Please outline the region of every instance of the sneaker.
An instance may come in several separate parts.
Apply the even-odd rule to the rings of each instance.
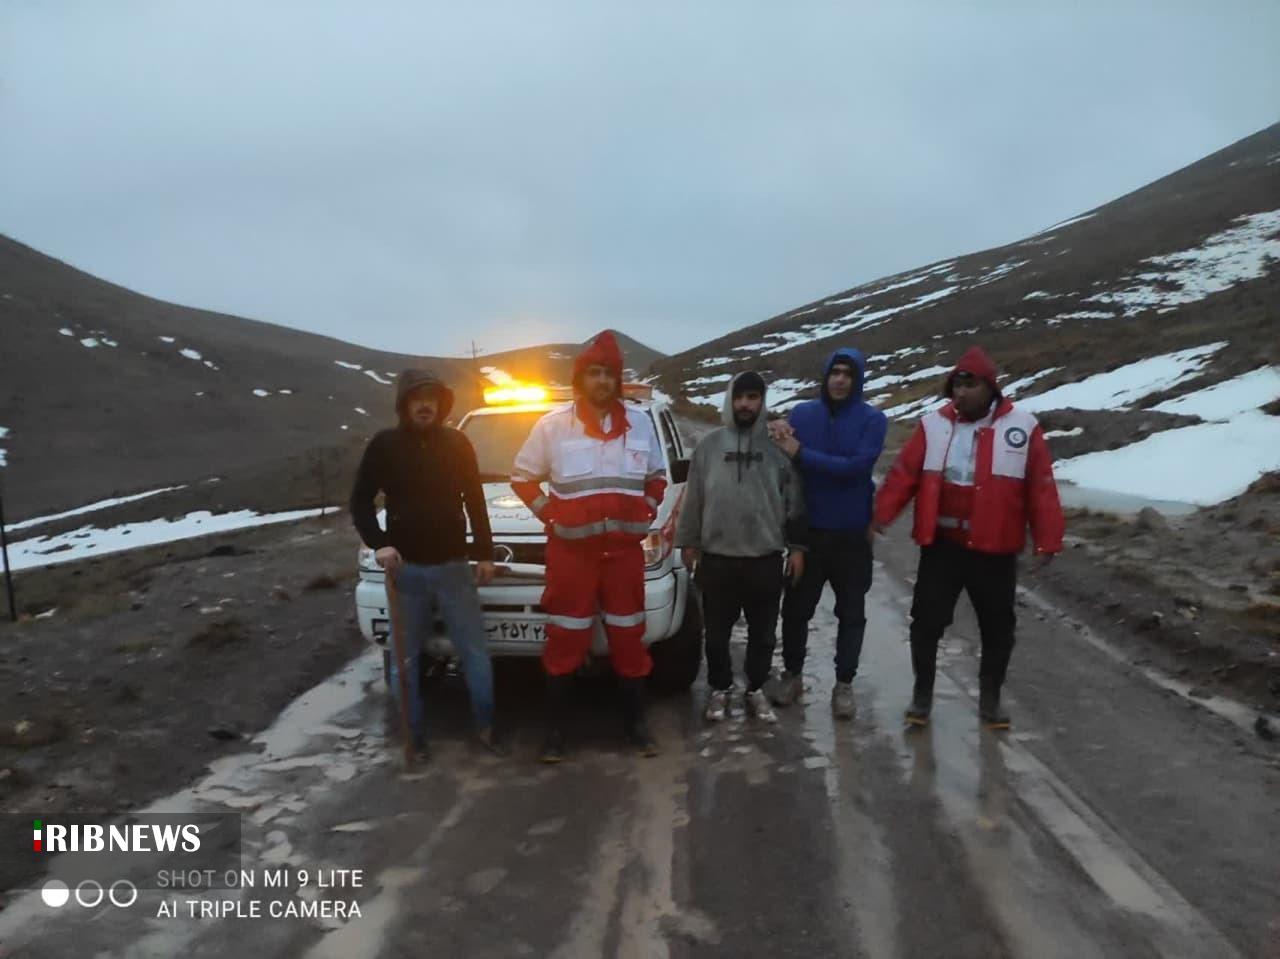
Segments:
[[[775,723],[777,718],[762,688],[746,692],[744,702],[747,714],[765,723]]]
[[[510,757],[510,749],[503,740],[499,738],[493,727],[489,726],[477,730],[476,739],[480,746],[493,755],[502,758]]]
[[[980,693],[979,712],[980,720],[986,728],[994,730],[1007,730],[1011,728],[1011,721],[1007,712],[1000,705],[1000,691],[998,687],[992,688],[982,688]]]
[[[803,694],[803,679],[801,675],[783,671],[780,676],[772,677],[765,685],[766,694],[775,706],[786,707],[800,700]]]
[[[553,728],[547,732],[540,754],[540,762],[547,764],[559,764],[565,759],[565,739],[563,731],[558,728]]]
[[[626,744],[641,757],[652,758],[659,755],[659,750],[657,744],[649,730],[646,721],[642,718],[628,725],[625,734]]]
[[[928,725],[931,712],[931,696],[915,692],[911,703],[905,712],[905,718],[908,724],[923,727]]]
[[[712,723],[720,722],[725,719],[729,711],[731,689],[719,690],[712,689],[708,695],[703,715],[705,721]]]
[[[839,719],[845,720],[852,719],[855,713],[855,701],[851,682],[837,682],[833,689],[831,702],[833,715]]]

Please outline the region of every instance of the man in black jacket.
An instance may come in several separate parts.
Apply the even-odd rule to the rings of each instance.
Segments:
[[[462,432],[443,425],[454,403],[454,393],[430,371],[410,369],[398,377],[396,408],[399,427],[378,432],[370,442],[360,464],[350,502],[352,519],[364,543],[375,552],[377,562],[394,581],[399,597],[410,704],[410,719],[416,747],[425,748],[423,711],[419,689],[419,663],[423,640],[431,631],[434,608],[439,610],[467,681],[480,742],[494,752],[502,751],[495,738],[492,671],[477,586],[493,581],[492,539],[474,447]],[[380,490],[385,496],[386,532],[377,523],[374,500]],[[473,542],[468,550],[464,506],[471,523]],[[398,695],[399,685],[394,658],[390,688]],[[477,561],[474,577],[467,561],[468,553]]]

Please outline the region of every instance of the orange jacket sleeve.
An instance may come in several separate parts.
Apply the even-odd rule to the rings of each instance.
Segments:
[[[908,442],[898,454],[876,497],[874,518],[876,523],[883,526],[891,524],[914,498],[919,485],[925,456],[926,442],[925,432],[922,424],[918,424]]]

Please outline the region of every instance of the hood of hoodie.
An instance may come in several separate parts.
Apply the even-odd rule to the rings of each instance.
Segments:
[[[850,395],[849,399],[843,402],[856,402],[862,400],[865,380],[866,361],[862,352],[853,348],[840,348],[833,352],[824,366],[821,388],[821,396],[824,402],[831,406],[834,402],[828,392],[828,380],[832,369],[837,363],[842,362],[852,365],[857,370],[857,380]]]
[[[744,375],[745,371],[734,375],[727,387],[722,407],[722,422],[725,427],[734,430],[738,430],[733,411],[733,389],[740,376]],[[767,383],[760,413],[755,423],[749,432],[754,439],[767,439],[768,415]]]
[[[444,423],[452,411],[455,399],[454,393],[438,375],[428,369],[407,369],[398,376],[395,409],[400,422],[407,425],[404,403],[411,392],[419,388],[428,387],[435,389],[440,397],[436,422],[440,425]]]

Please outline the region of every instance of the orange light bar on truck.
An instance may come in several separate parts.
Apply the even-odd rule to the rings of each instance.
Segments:
[[[550,397],[550,393],[546,387],[535,385],[507,385],[484,389],[484,401],[488,405],[534,404],[547,402]]]

